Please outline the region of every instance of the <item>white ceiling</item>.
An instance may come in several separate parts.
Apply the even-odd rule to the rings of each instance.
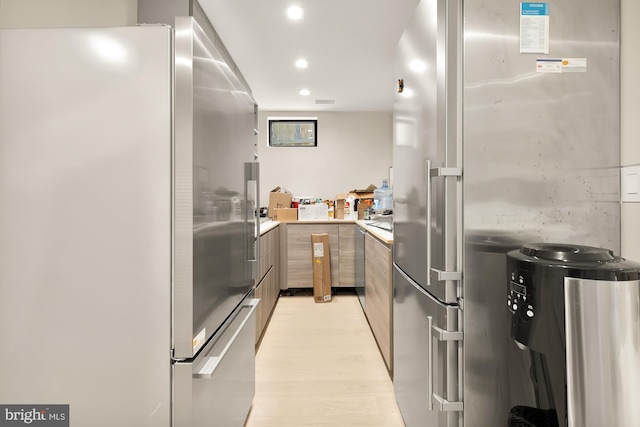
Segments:
[[[202,6],[252,90],[261,111],[391,111],[394,86],[393,77],[393,58],[396,45],[419,0],[199,0]],[[304,8],[304,18],[299,21],[290,21],[286,15],[286,9],[293,4]],[[305,69],[298,69],[293,65],[298,58],[306,58],[310,66]],[[316,100],[336,100],[334,105],[316,104]],[[299,94],[300,89],[308,89],[312,93],[306,97]]]

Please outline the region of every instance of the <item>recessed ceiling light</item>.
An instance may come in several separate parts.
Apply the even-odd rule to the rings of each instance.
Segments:
[[[295,62],[295,66],[298,68],[306,68],[308,67],[308,63],[307,60],[303,59],[299,59]]]
[[[292,6],[287,9],[287,15],[289,19],[296,20],[302,19],[304,13],[302,8],[296,6]]]
[[[299,91],[299,94],[303,96],[309,96],[311,92],[307,89],[303,89]]]

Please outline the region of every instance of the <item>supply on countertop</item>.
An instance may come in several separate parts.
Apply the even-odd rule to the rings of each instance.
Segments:
[[[392,194],[391,188],[389,188],[387,179],[383,179],[383,182],[381,187],[374,190],[374,204],[373,208],[375,212],[384,211],[389,211],[393,209]]]

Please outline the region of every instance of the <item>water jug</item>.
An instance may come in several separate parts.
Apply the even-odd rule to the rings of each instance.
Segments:
[[[389,188],[387,179],[384,179],[381,187],[374,190],[374,211],[379,212],[389,211],[393,209],[392,192],[391,188]]]

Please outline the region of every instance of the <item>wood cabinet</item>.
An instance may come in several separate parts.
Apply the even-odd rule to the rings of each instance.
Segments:
[[[338,273],[339,277],[339,281],[338,286],[345,287],[354,287],[356,283],[355,272],[356,261],[355,252],[355,239],[356,225],[352,224],[341,224],[339,227],[339,269]]]
[[[278,299],[280,287],[280,229],[277,227],[265,233],[260,238],[260,255],[259,264],[260,270],[259,279],[256,280],[255,297],[261,300],[256,310],[256,343],[258,343]]]
[[[335,224],[304,224],[288,223],[287,228],[287,288],[313,288],[313,274],[311,234],[327,233],[329,236],[329,241],[331,261],[331,275],[332,287],[336,287],[339,282],[339,225]]]
[[[390,372],[392,372],[392,329],[392,315],[393,297],[392,274],[392,252],[391,247],[375,238],[368,233],[365,237],[365,313],[384,360]]]

